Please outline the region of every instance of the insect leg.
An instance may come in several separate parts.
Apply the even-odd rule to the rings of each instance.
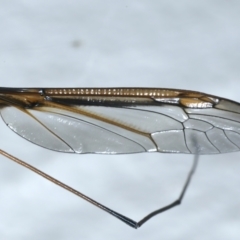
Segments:
[[[138,228],[138,223],[129,218],[120,214],[92,199],[78,191],[63,183],[47,174],[43,172],[29,164],[15,157],[0,149],[0,154],[1,154],[9,159],[26,168],[41,176],[46,179],[70,192],[87,201],[97,207],[101,209],[115,217],[122,221],[128,225],[134,228]]]
[[[85,200],[108,213],[122,221],[128,225],[136,229],[141,226],[151,218],[158,214],[159,214],[176,206],[181,204],[181,202],[190,183],[192,177],[196,169],[199,157],[199,155],[195,155],[194,159],[193,164],[189,173],[186,181],[180,195],[178,199],[172,203],[149,214],[141,220],[138,222],[135,221],[110,209],[96,201],[92,199],[78,191],[63,183],[36,168],[25,162],[15,157],[0,149],[0,153],[9,159],[30,170],[61,187],[70,192]]]
[[[196,169],[199,157],[199,155],[195,155],[194,158],[194,160],[192,166],[185,183],[183,188],[180,194],[179,198],[170,204],[164,207],[154,211],[146,216],[141,220],[137,223],[138,227],[142,226],[144,223],[148,221],[148,220],[156,215],[168,210],[176,206],[181,204],[183,198],[190,183],[192,177]]]

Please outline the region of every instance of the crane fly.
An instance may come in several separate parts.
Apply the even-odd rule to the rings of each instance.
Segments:
[[[56,151],[70,153],[125,154],[145,152],[178,153],[195,154],[194,162],[178,199],[172,203],[149,214],[141,220],[137,222],[112,210],[74,189],[17,158],[1,150],[1,154],[82,198],[119,219],[132,227],[137,228],[154,216],[160,213],[180,204],[196,168],[199,155],[206,154],[214,154],[240,151],[240,104],[230,100],[215,96],[193,91],[172,89],[150,88],[0,88],[0,113],[3,120],[10,129],[27,140],[42,147]]]

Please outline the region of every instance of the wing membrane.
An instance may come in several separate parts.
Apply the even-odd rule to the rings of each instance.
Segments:
[[[67,142],[76,153],[107,153],[111,154],[118,153],[134,153],[147,151],[140,144],[133,140],[128,138],[119,132],[115,131],[109,127],[103,126],[99,123],[99,124],[94,123],[91,118],[89,118],[82,116],[74,116],[74,114],[67,112],[63,114],[47,111],[41,111],[31,110],[30,112],[49,129],[62,139]]]
[[[185,102],[189,105],[185,106],[178,104],[176,99],[172,104],[169,100],[167,104],[160,101],[151,101],[147,104],[138,104],[137,101],[127,105],[109,104],[104,105],[104,103],[98,104],[94,102],[87,104],[87,100],[82,105],[80,99],[78,104],[72,104],[71,101],[52,102],[46,98],[45,102],[30,108],[26,108],[10,105],[1,108],[1,116],[9,128],[24,138],[36,144],[49,149],[63,152],[117,154],[124,153],[153,152],[155,151],[167,153],[187,153],[210,154],[239,151],[240,145],[240,109],[239,104],[226,100],[221,100],[215,104],[195,105],[196,99],[193,100],[194,104],[191,105],[191,97]]]
[[[146,133],[150,133],[155,132],[176,129],[182,130],[183,128],[182,124],[177,120],[172,118],[168,115],[166,115],[156,112],[151,111],[151,108],[147,109],[143,107],[134,108],[116,107],[103,107],[90,106],[86,107],[79,107],[79,109],[92,114],[98,116],[108,119],[113,122],[122,124],[123,125],[128,126],[135,130]],[[161,108],[164,109],[164,107]]]
[[[73,151],[70,146],[68,146],[65,142],[45,128],[45,126],[40,122],[39,122],[30,115],[27,111],[23,110],[19,110],[18,108],[12,107],[6,107],[1,110],[1,115],[4,121],[10,129],[17,133],[19,135],[27,140],[43,147],[48,148],[52,150],[66,152],[73,152]]]
[[[134,153],[147,151],[140,144],[123,136],[122,135],[111,131],[88,121],[71,116],[72,112],[58,113],[52,112],[48,109],[50,111],[28,110],[22,111],[12,107],[6,107],[1,112],[2,117],[9,128],[24,138],[36,144],[49,149],[64,152],[87,153],[104,153],[108,154],[121,153]]]

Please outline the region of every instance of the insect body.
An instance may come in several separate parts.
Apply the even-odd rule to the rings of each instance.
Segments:
[[[198,92],[172,89],[130,88],[87,88],[63,89],[45,88],[47,89],[0,88],[0,113],[3,120],[9,128],[24,138],[40,146],[53,150],[62,152],[77,153],[120,154],[146,152],[181,153],[196,154],[195,161],[179,199],[165,208],[156,211],[146,217],[138,223],[113,211],[40,171],[1,150],[2,154],[56,183],[106,211],[133,227],[137,228],[153,216],[180,203],[186,190],[196,166],[197,156],[203,154],[212,154],[239,151],[240,147],[240,107],[239,103],[219,97]]]

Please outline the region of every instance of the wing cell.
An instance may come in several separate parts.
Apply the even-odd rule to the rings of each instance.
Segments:
[[[158,151],[160,152],[171,153],[190,153],[189,149],[187,148],[184,135],[184,131],[182,130],[173,130],[169,131],[166,131],[153,133],[152,136],[153,139],[156,143],[158,147]]]
[[[188,120],[184,122],[184,127],[187,129],[191,129],[198,130],[204,132],[208,131],[213,128],[213,125],[210,124],[206,122],[200,120],[194,119],[188,119]]]
[[[96,116],[102,117],[111,121],[117,123],[121,124],[141,132],[147,133],[151,133],[164,130],[168,130],[177,129],[182,130],[183,128],[182,124],[178,120],[172,119],[169,115],[167,116],[159,113],[153,112],[149,109],[147,110],[141,107],[139,107],[136,109],[111,107],[95,106],[86,106],[84,107],[79,107],[78,109],[82,110]],[[161,109],[161,107],[158,108]]]

